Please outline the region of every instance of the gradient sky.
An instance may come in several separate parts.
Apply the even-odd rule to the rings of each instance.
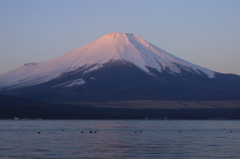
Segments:
[[[116,32],[125,33],[132,33],[141,37],[160,48],[174,55],[193,63],[210,69],[214,71],[225,73],[234,73],[240,75],[240,0],[0,0],[0,74],[7,72],[29,62],[39,62],[52,59],[95,40],[108,33]]]

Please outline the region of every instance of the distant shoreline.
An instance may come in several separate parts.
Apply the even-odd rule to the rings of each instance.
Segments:
[[[97,102],[67,103],[53,103],[40,101],[31,99],[8,96],[0,96],[0,119],[69,119],[205,119],[240,119],[240,100],[235,100],[209,101],[205,100],[199,101],[177,101],[155,100],[140,100],[119,101]]]
[[[124,100],[120,101],[116,101],[96,102],[88,102],[70,103],[66,103],[64,104],[79,105],[86,105],[94,107],[109,108],[122,108],[129,109],[127,108],[136,109],[152,108],[155,109],[223,109],[240,108],[240,100],[187,100],[138,100]]]

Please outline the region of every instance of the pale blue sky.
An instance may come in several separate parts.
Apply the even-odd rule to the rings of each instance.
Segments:
[[[133,33],[143,38],[149,42],[174,55],[196,64],[218,72],[240,74],[240,0],[0,0],[0,74],[7,72],[29,62],[39,62],[49,60],[95,40],[108,33],[116,32],[125,33]]]

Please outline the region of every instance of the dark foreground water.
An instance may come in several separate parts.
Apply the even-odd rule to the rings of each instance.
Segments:
[[[0,159],[9,158],[45,158],[50,159],[73,158],[97,158],[110,159],[114,158],[119,159],[134,158],[139,159],[172,158],[176,159],[181,158],[224,158],[228,159],[233,158],[240,158],[240,121],[218,121],[168,120],[0,120]]]

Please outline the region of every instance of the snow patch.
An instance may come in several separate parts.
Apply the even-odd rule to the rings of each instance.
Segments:
[[[70,82],[65,86],[68,87],[79,86],[87,83],[82,79],[77,79],[75,80]]]
[[[54,86],[51,88],[63,86],[64,87],[70,87],[79,86],[87,83],[82,79],[76,79],[74,80],[68,81]]]

